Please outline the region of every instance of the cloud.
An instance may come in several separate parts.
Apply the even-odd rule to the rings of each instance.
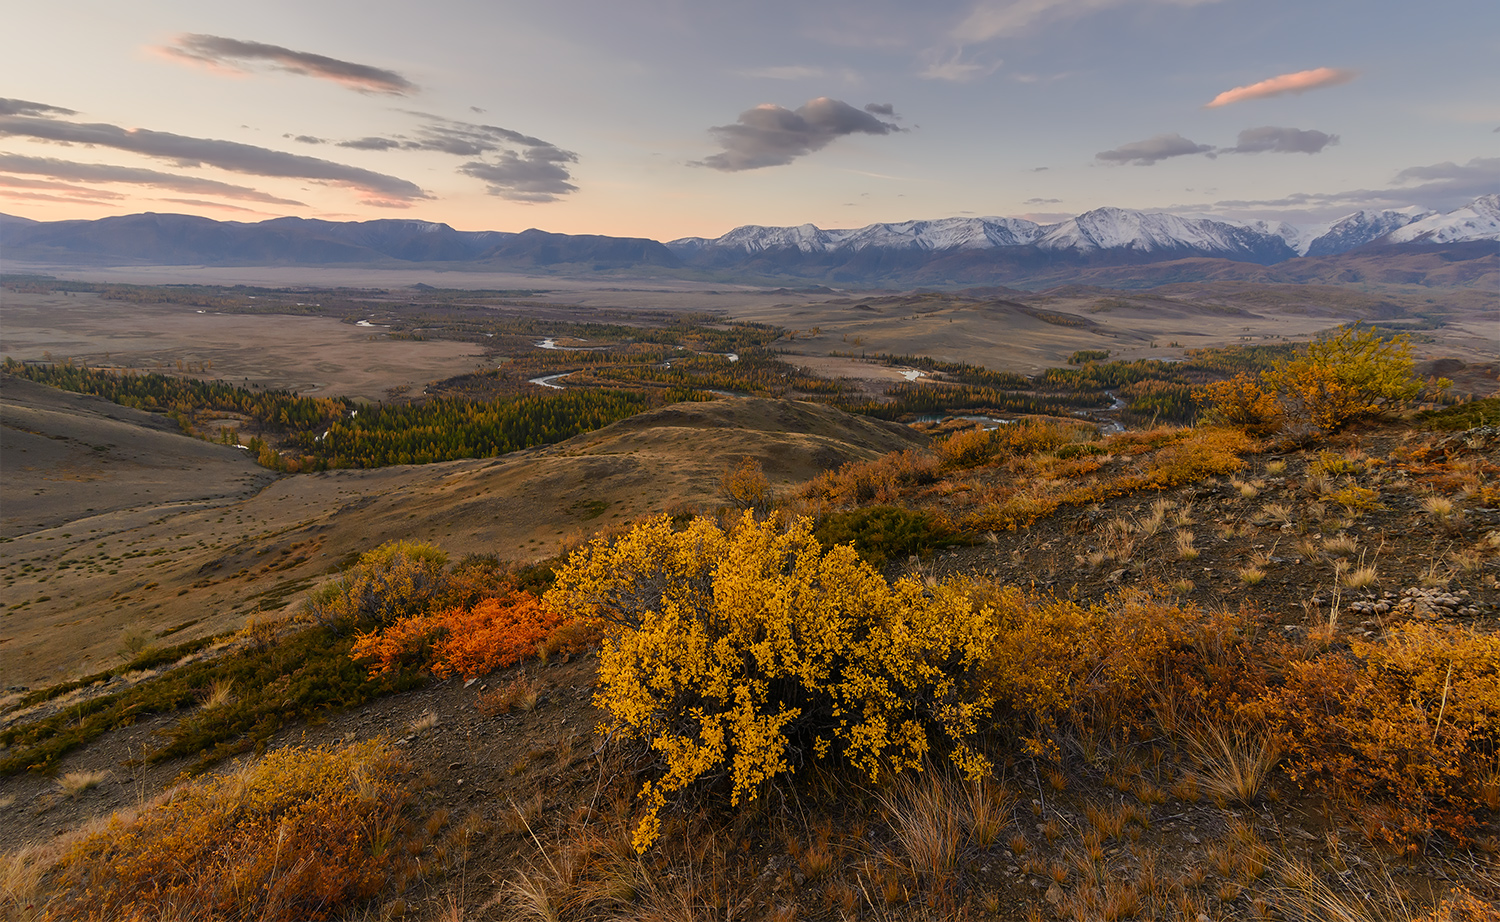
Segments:
[[[863,106],[864,111],[877,116],[884,116],[890,118],[896,117],[893,104],[889,103],[870,103]]]
[[[420,112],[405,111],[425,121],[410,135],[374,136],[338,142],[339,147],[367,151],[431,151],[472,158],[494,155],[495,161],[473,160],[459,167],[459,173],[486,181],[490,194],[516,201],[539,203],[554,201],[560,196],[577,191],[566,164],[576,163],[579,155],[544,140],[498,126],[466,122]]]
[[[1321,131],[1266,126],[1240,131],[1236,147],[1219,149],[1219,153],[1254,153],[1269,152],[1317,154],[1326,147],[1339,144],[1339,137]]]
[[[459,172],[486,182],[489,194],[519,202],[542,203],[556,201],[559,196],[577,191],[578,187],[572,183],[569,170],[562,164],[576,162],[577,154],[548,145],[519,152],[508,150],[501,152],[497,162],[477,161],[466,163],[459,168]]]
[[[942,80],[950,82],[967,82],[993,74],[1003,63],[999,58],[988,63],[971,60],[964,60],[962,48],[932,59],[917,75],[923,79]]]
[[[1221,93],[1205,105],[1207,109],[1248,100],[1272,97],[1288,94],[1298,94],[1311,90],[1350,82],[1358,75],[1356,71],[1345,69],[1323,67],[1314,69],[1281,75],[1249,85],[1237,87]]]
[[[197,207],[205,207],[232,211],[253,214],[266,214],[255,209],[219,202],[193,199],[171,198],[163,198],[158,201]]]
[[[54,159],[0,153],[0,172],[42,175],[55,180],[94,183],[120,183],[167,189],[180,192],[288,206],[305,206],[302,202],[276,197],[251,188],[211,180],[165,173],[149,169],[101,164],[90,164]]]
[[[244,71],[243,62],[266,62],[281,70],[301,75],[332,81],[360,92],[396,95],[409,95],[418,91],[418,87],[398,72],[342,60],[314,53],[295,51],[281,46],[201,34],[185,34],[177,37],[173,44],[158,49],[168,56],[193,63]]]
[[[709,128],[724,150],[695,164],[729,172],[789,164],[797,158],[821,149],[839,137],[857,133],[883,135],[905,130],[894,123],[880,120],[871,112],[857,109],[845,102],[827,97],[819,97],[794,110],[767,103],[742,112],[734,124]]]
[[[796,65],[785,65],[743,70],[738,72],[740,76],[763,79],[788,80],[813,79],[827,77],[827,72],[823,67]]]
[[[1214,150],[1213,145],[1197,144],[1176,133],[1160,135],[1141,141],[1124,144],[1117,148],[1095,154],[1099,160],[1124,164],[1131,163],[1141,166],[1150,166],[1162,160],[1174,157],[1201,154],[1211,154]]]
[[[337,146],[353,149],[378,151],[397,150],[432,151],[470,157],[516,148],[548,150],[561,153],[567,153],[549,142],[498,126],[459,121],[421,112],[402,110],[407,114],[425,120],[412,135],[397,135],[389,137],[374,136],[340,142]]]
[[[319,145],[328,143],[326,139],[308,135],[298,135],[284,134],[283,137],[294,140],[300,143],[312,145]]]
[[[1332,218],[1363,208],[1377,209],[1416,206],[1426,209],[1446,212],[1462,206],[1479,197],[1500,190],[1500,157],[1473,159],[1463,164],[1450,162],[1407,168],[1397,173],[1387,189],[1358,189],[1321,193],[1296,193],[1276,199],[1258,200],[1227,200],[1214,203],[1215,208],[1226,211],[1274,210],[1290,219],[1310,217]]]
[[[15,192],[0,188],[0,197],[13,200],[56,202],[71,204],[91,204],[105,206],[111,204],[109,201],[64,195],[56,195],[44,193],[22,192]]]
[[[182,167],[209,166],[226,171],[266,177],[305,179],[346,187],[366,194],[368,203],[400,206],[429,197],[419,186],[397,177],[317,158],[292,154],[237,142],[192,137],[143,129],[127,129],[103,123],[81,123],[22,116],[0,116],[0,137],[26,137],[45,141],[106,147],[173,162]]]
[[[1218,0],[981,0],[953,31],[951,37],[960,43],[987,41],[996,38],[1016,35],[1048,21],[1073,20],[1110,8],[1128,5],[1163,5],[1188,7],[1212,3]]]
[[[73,115],[78,114],[73,110],[24,100],[5,98],[0,98],[0,116],[19,115],[27,115],[49,117],[55,115]]]
[[[70,196],[86,196],[102,199],[120,200],[126,197],[121,194],[93,188],[48,180],[38,180],[12,176],[0,175],[0,186],[11,188],[38,189],[51,191]]]
[[[1062,202],[1062,199],[1052,198],[1033,198],[1025,201],[1023,204],[1030,205],[1053,204],[1058,204]]]

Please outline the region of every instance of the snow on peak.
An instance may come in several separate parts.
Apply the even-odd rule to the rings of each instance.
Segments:
[[[1328,226],[1324,232],[1311,239],[1303,254],[1318,257],[1343,253],[1376,240],[1425,216],[1426,212],[1411,213],[1394,210],[1377,211],[1362,210],[1340,218]]]
[[[1192,218],[1162,213],[1148,213],[1111,207],[1092,210],[1053,227],[1036,243],[1039,248],[1050,250],[1073,250],[1081,253],[1123,249],[1145,252],[1188,250],[1209,254],[1242,254],[1288,247],[1280,236],[1257,229],[1206,218]]]
[[[1386,235],[1381,242],[1435,244],[1485,240],[1500,240],[1500,192],[1478,197],[1467,205],[1446,214],[1431,214],[1409,223]]]

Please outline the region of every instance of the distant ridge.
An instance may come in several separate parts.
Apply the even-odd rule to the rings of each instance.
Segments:
[[[40,222],[0,214],[0,267],[13,272],[19,266],[191,265],[432,266],[570,274],[648,270],[689,277],[846,286],[1040,285],[1089,280],[1098,284],[1159,284],[1167,281],[1312,276],[1324,281],[1347,281],[1348,271],[1325,263],[1332,257],[1351,256],[1358,276],[1405,273],[1410,284],[1425,284],[1429,271],[1418,255],[1437,247],[1453,251],[1449,262],[1480,262],[1461,271],[1442,270],[1443,277],[1476,285],[1491,273],[1500,242],[1500,194],[1490,194],[1446,214],[1405,211],[1360,211],[1328,224],[1309,227],[1102,208],[1050,225],[1003,217],[954,218],[875,224],[853,229],[742,226],[716,238],[688,237],[664,243],[644,238],[557,234],[535,229],[520,232],[460,231],[441,223],[396,219],[338,222],[288,217],[254,223],[222,222],[195,216],[149,213],[83,221]],[[1384,269],[1356,257],[1380,252]],[[1417,259],[1410,267],[1390,262]]]

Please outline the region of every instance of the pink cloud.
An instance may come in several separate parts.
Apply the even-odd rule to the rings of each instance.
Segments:
[[[1221,93],[1205,105],[1206,108],[1218,107],[1238,102],[1293,93],[1299,94],[1309,90],[1346,83],[1357,77],[1357,72],[1346,69],[1322,67],[1314,69],[1282,75],[1245,86],[1237,87]]]

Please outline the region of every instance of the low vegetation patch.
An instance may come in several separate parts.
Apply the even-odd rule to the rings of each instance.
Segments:
[[[283,749],[232,774],[197,781],[170,792],[132,818],[118,818],[75,844],[51,872],[50,918],[133,920],[172,918],[211,920],[310,920],[330,918],[369,900],[395,881],[414,872],[408,842],[421,842],[408,814],[410,790],[400,777],[405,767],[383,744],[368,742],[342,748]]]

